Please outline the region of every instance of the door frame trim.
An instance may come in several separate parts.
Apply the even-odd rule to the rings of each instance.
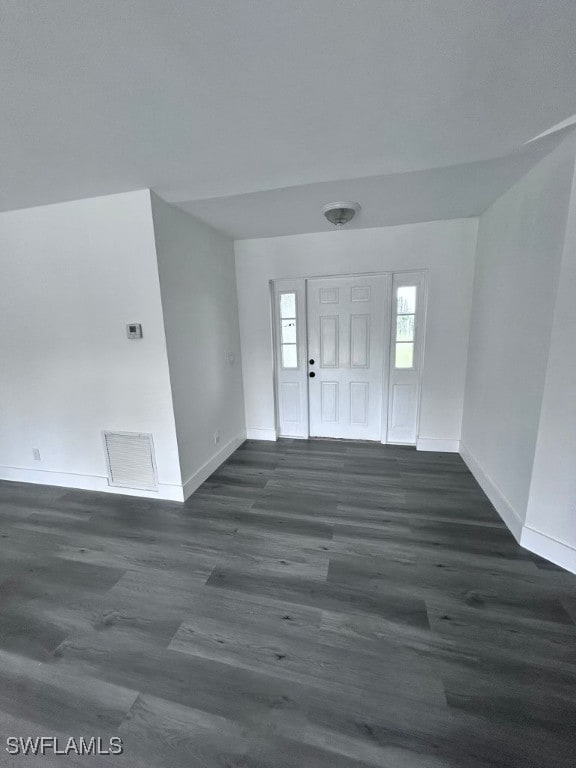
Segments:
[[[425,350],[426,328],[428,297],[428,269],[374,271],[332,274],[318,274],[288,278],[278,278],[269,280],[270,297],[270,310],[272,345],[275,430],[277,437],[286,437],[292,439],[310,439],[310,422],[308,410],[309,401],[308,360],[308,281],[335,278],[345,278],[379,276],[385,276],[384,316],[388,326],[388,332],[385,325],[383,331],[382,398],[380,440],[380,444],[388,444],[388,434],[390,402],[390,379],[393,342],[393,311],[392,300],[394,276],[415,274],[423,277],[422,284],[424,303],[424,311],[419,323],[422,330],[422,343],[421,352],[422,362],[420,366],[416,418],[416,438],[418,439],[421,408],[423,365]],[[302,345],[305,352],[304,359],[306,363],[302,373],[302,381],[306,403],[305,434],[295,435],[283,435],[280,427],[279,398],[279,322],[276,304],[277,288],[283,291],[300,290],[304,311],[300,324],[300,331],[303,335]]]

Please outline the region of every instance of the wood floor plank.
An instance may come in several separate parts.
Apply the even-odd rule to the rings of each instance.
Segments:
[[[123,756],[99,756],[97,765],[125,768],[525,768],[567,768],[574,765],[576,708],[576,577],[519,547],[458,455],[421,453],[410,447],[328,440],[281,440],[274,443],[247,441],[183,504],[0,481],[0,740],[9,736],[118,736],[124,740]],[[47,756],[0,760],[19,768],[85,765],[88,758]]]

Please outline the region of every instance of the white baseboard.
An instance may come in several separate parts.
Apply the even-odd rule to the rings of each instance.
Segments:
[[[519,512],[515,509],[502,492],[468,450],[462,442],[460,445],[460,454],[473,475],[495,508],[498,513],[513,535],[519,544],[521,540],[523,525],[523,519]]]
[[[109,486],[107,476],[67,473],[48,470],[29,469],[13,467],[0,466],[0,480],[4,480],[85,490],[155,499],[175,501],[184,501],[182,486],[169,484],[159,484],[157,491],[140,490]]]
[[[416,447],[418,451],[443,452],[459,453],[460,449],[460,440],[428,438],[418,438]]]
[[[520,543],[525,548],[567,570],[576,573],[576,549],[545,534],[527,526],[524,526],[522,532]]]
[[[576,548],[525,525],[521,515],[512,505],[498,487],[468,450],[462,442],[460,448],[460,454],[473,475],[518,543],[526,549],[576,574]]]
[[[397,446],[402,447],[416,447],[416,444],[413,442],[404,442],[384,440],[380,440],[380,444],[385,445]]]
[[[242,445],[246,438],[246,434],[242,433],[231,440],[224,446],[208,461],[198,470],[191,475],[185,482],[183,488],[184,501],[185,500],[233,453]]]
[[[277,434],[275,429],[247,428],[247,439],[254,440],[277,441]]]
[[[184,486],[159,483],[157,491],[138,490],[109,486],[107,476],[87,475],[57,472],[46,470],[37,470],[0,466],[0,480],[4,480],[38,484],[132,496],[181,502],[185,501],[246,439],[245,435],[241,434],[231,440],[185,482]]]

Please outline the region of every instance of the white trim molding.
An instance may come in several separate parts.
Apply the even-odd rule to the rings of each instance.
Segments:
[[[419,437],[416,446],[418,451],[441,452],[460,453],[460,441],[452,439],[426,438]]]
[[[499,488],[484,470],[468,450],[462,442],[460,445],[460,455],[500,516],[511,532],[518,543],[520,543],[523,526],[523,517],[512,505]]]
[[[39,484],[73,489],[77,489],[148,498],[184,502],[183,487],[173,484],[158,483],[158,490],[142,490],[110,485],[106,476],[68,473],[49,470],[30,469],[4,466],[0,466],[0,480]]]
[[[524,547],[534,553],[571,572],[576,574],[576,549],[569,545],[534,529],[526,525],[523,527],[520,544]]]
[[[255,428],[247,428],[247,439],[254,440],[273,441],[277,441],[278,437],[277,433],[275,429]]]
[[[189,477],[185,482],[183,486],[183,501],[190,497],[207,478],[230,456],[243,444],[246,439],[246,435],[242,433],[231,440],[224,446],[208,461],[198,470]]]
[[[510,503],[498,487],[486,473],[462,443],[460,447],[460,454],[473,475],[520,546],[534,553],[571,572],[576,574],[576,549],[569,545],[532,528],[524,523],[523,517]]]
[[[78,489],[147,498],[180,502],[184,502],[228,457],[242,445],[246,438],[243,432],[231,440],[197,471],[187,479],[183,486],[172,484],[158,483],[158,491],[142,490],[110,485],[106,476],[76,474],[53,471],[0,466],[0,480],[39,484],[74,489]]]

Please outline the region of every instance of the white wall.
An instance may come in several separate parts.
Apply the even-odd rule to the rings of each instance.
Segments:
[[[480,219],[479,227],[462,438],[463,455],[518,538],[525,519],[538,432],[556,295],[574,163],[574,142],[570,139],[545,158],[491,206]]]
[[[426,344],[421,405],[420,438],[435,440],[438,447],[456,446],[460,437],[477,223],[474,218],[370,229],[348,230],[271,238],[235,241],[247,430],[250,437],[273,438],[275,425],[272,346],[269,283],[271,279],[381,271],[405,271],[413,269],[428,269],[429,289]]]
[[[149,192],[145,190],[0,214],[0,478],[122,492],[108,487],[101,429],[152,432],[155,444],[160,493],[139,494],[177,499],[182,491],[163,325]],[[139,341],[128,341],[125,327],[128,322],[142,322],[144,338]],[[33,461],[32,448],[40,449],[41,461]]]
[[[190,494],[245,438],[244,412],[233,243],[231,239],[152,194],[152,205],[163,309],[181,468],[186,495]],[[219,442],[215,444],[215,435],[219,431]]]
[[[576,175],[573,186],[556,302],[538,436],[536,446],[525,531],[522,542],[558,563],[576,572],[576,356],[573,343],[576,338]]]

